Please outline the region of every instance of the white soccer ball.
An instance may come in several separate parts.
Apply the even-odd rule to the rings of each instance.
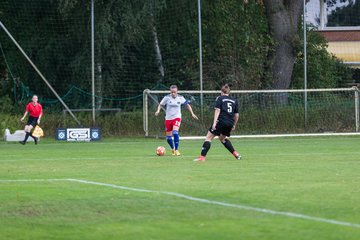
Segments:
[[[159,156],[164,156],[166,152],[166,151],[165,147],[161,146],[158,146],[156,149],[156,154]]]

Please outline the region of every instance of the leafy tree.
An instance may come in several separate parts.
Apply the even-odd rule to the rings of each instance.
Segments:
[[[333,13],[329,15],[328,20],[327,26],[360,26],[360,20],[359,16],[360,12],[360,1],[355,1],[357,2],[350,1],[350,4],[345,7],[336,9]]]
[[[291,79],[294,65],[296,58],[296,47],[298,46],[300,39],[298,32],[298,26],[303,7],[303,1],[279,0],[263,0],[265,7],[271,33],[275,41],[275,51],[270,56],[272,63],[272,87],[275,89],[288,89],[291,83]]]
[[[159,83],[164,85],[177,84],[183,89],[199,89],[198,79],[199,71],[197,9],[197,2],[192,0],[175,1],[171,0],[96,0],[95,5],[96,95],[112,98],[120,98],[140,94],[144,88],[150,88]],[[204,84],[205,89],[215,89],[225,82],[230,83],[237,89],[285,88],[299,86],[301,77],[302,44],[299,32],[300,17],[302,12],[302,1],[278,0],[202,0]],[[19,42],[60,94],[66,93],[73,85],[89,92],[91,88],[90,13],[90,1],[70,0],[1,0],[0,5],[0,18],[11,31]],[[33,92],[40,92],[45,97],[53,98],[52,94],[44,84],[38,84],[42,81],[4,33],[0,30],[0,41],[6,51],[8,60],[20,82],[25,82]],[[343,71],[339,62],[333,66],[333,56],[326,54],[324,41],[311,37],[309,60],[317,65],[322,75],[333,73],[337,76]],[[73,107],[89,107],[89,96],[85,94],[68,97]],[[314,72],[314,78],[330,81],[323,85],[334,86],[341,83],[342,79],[322,78]],[[97,101],[97,107],[117,107],[115,101]],[[0,66],[0,74],[3,76],[7,74]],[[319,62],[313,53],[321,56]],[[129,106],[133,103],[129,101],[123,104]],[[313,86],[321,86],[320,81]],[[333,4],[337,0],[333,0],[328,4]]]
[[[266,88],[268,84],[269,74],[267,57],[268,53],[272,48],[273,43],[270,37],[264,6],[254,1],[250,1],[244,4],[243,0],[215,1],[212,0],[203,2],[203,23],[204,55],[204,80],[207,89],[213,89],[226,82],[232,84],[235,89],[253,89]]]
[[[355,1],[353,0],[323,0],[327,5],[329,7],[333,7],[337,5],[335,4],[341,3],[345,3],[347,2],[351,4]]]
[[[307,38],[307,66],[308,88],[327,88],[346,87],[346,83],[351,77],[351,72],[349,68],[344,65],[341,61],[327,51],[327,43],[325,38],[321,35],[313,30],[309,30]],[[303,69],[304,63],[304,58],[303,51],[299,49],[299,53],[296,59],[295,64],[293,75],[293,80],[291,86],[293,88],[304,88],[304,73]]]

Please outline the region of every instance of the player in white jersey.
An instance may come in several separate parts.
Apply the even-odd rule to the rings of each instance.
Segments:
[[[166,108],[165,109],[165,119],[166,135],[166,139],[172,150],[172,155],[180,156],[181,155],[178,149],[179,145],[179,130],[181,122],[181,105],[183,105],[189,110],[191,114],[194,119],[198,120],[198,117],[194,113],[191,107],[186,99],[182,96],[178,94],[178,89],[176,85],[172,85],[170,88],[170,94],[164,97],[159,104],[156,113],[155,111],[155,116],[158,116],[162,107]]]

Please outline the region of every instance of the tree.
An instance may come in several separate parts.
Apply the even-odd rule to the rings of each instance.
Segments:
[[[360,1],[355,1],[357,2],[350,1],[348,5],[346,7],[338,8],[328,17],[328,26],[359,26],[360,24],[360,20],[359,16],[360,10]]]
[[[264,0],[263,3],[264,3],[271,33],[276,43],[274,52],[270,56],[270,61],[272,61],[272,87],[275,89],[288,89],[291,83],[291,79],[295,61],[296,59],[296,52],[295,50],[300,40],[298,32],[298,26],[303,7],[303,1],[283,0]]]
[[[327,51],[328,44],[325,38],[317,32],[313,30],[309,30],[307,36],[307,75],[308,79],[307,86],[309,88],[329,88],[346,87],[346,83],[351,79],[351,69],[342,63],[342,61],[337,58],[332,54]],[[299,52],[295,64],[292,79],[291,88],[295,88],[299,89],[304,87],[304,56],[303,52]]]
[[[269,58],[272,63],[271,71],[272,73],[272,87],[275,89],[288,89],[291,85],[294,67],[297,56],[297,49],[301,46],[298,28],[303,9],[303,1],[297,0],[298,1],[290,0],[263,0],[263,4],[265,5],[270,31],[271,34],[276,43],[274,52],[270,54]],[[343,3],[348,2],[353,5],[353,0],[324,0],[328,7],[334,7],[338,3]],[[358,15],[353,14],[354,17]],[[310,0],[306,0],[307,3]],[[329,22],[331,22],[330,18]]]
[[[225,1],[217,0],[202,1],[203,56],[203,66],[204,72],[203,76],[205,89],[218,89],[222,84],[227,83],[231,84],[233,89],[256,89],[268,87],[268,79],[270,79],[267,57],[269,52],[273,45],[273,41],[269,33],[268,23],[266,18],[264,6],[257,1],[229,0]]]
[[[327,7],[333,7],[337,5],[339,3],[346,3],[353,4],[354,2],[354,0],[324,0],[324,1],[327,5]]]

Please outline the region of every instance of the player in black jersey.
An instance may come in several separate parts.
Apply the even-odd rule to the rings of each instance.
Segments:
[[[234,130],[239,119],[238,106],[237,101],[233,98],[229,96],[230,88],[227,84],[222,87],[221,91],[221,95],[216,100],[215,107],[215,111],[213,124],[210,128],[206,136],[205,142],[202,147],[201,155],[193,161],[205,161],[205,158],[211,146],[211,142],[215,136],[219,136],[219,139],[222,143],[233,155],[236,159],[240,160],[241,158],[240,154],[235,150],[230,141],[227,137],[230,137],[231,130]]]

